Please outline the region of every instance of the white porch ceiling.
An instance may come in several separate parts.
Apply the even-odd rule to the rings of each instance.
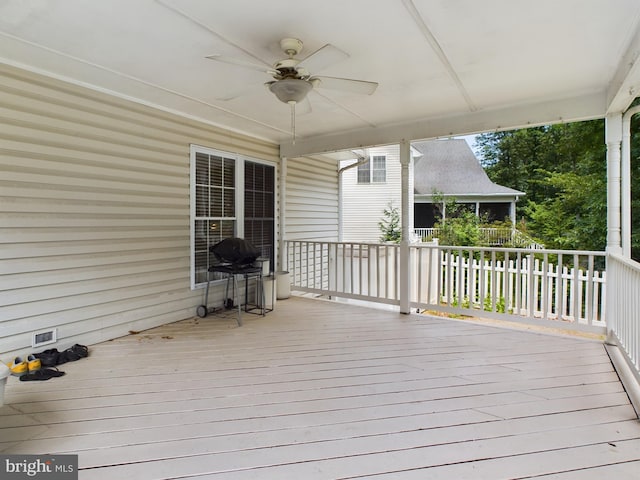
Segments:
[[[510,0],[328,0],[319,1],[266,0],[110,0],[106,2],[79,0],[0,0],[0,61],[82,84],[281,144],[283,155],[291,156],[408,140],[430,138],[556,122],[595,118],[626,109],[640,88],[640,69],[637,64],[640,47],[640,1],[634,0],[540,0],[527,2]],[[297,141],[291,145],[289,106],[279,102],[262,84],[272,78],[263,73],[206,59],[206,55],[217,54],[272,64],[284,56],[277,45],[283,37],[297,37],[305,43],[301,58],[328,43],[348,53],[350,57],[312,74],[378,81],[378,89],[371,97],[323,89],[310,92],[311,111],[297,115]],[[221,99],[241,92],[231,100]]]

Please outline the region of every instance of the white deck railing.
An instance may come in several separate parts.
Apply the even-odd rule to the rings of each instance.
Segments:
[[[606,255],[601,252],[455,247],[417,244],[410,246],[411,290],[408,294],[410,307],[422,310],[430,310],[477,316],[546,324],[579,330],[605,332],[605,274],[603,270]],[[400,259],[400,246],[393,244],[375,244],[335,242],[287,241],[286,246],[287,265],[294,289],[324,295],[364,300],[395,305],[401,305],[401,293],[399,287]]]
[[[640,267],[638,263],[610,253],[608,259],[607,274],[610,287],[607,294],[608,310],[608,319],[607,326],[609,336],[625,354],[628,363],[638,382],[640,383]]]
[[[440,311],[476,316],[547,324],[551,326],[604,333],[605,329],[605,278],[604,266],[605,254],[600,252],[490,248],[413,246],[418,260],[413,262],[415,281],[420,282],[412,293],[417,296],[411,298],[411,305],[421,309]]]
[[[306,292],[332,296],[364,300],[399,305],[399,292],[397,271],[399,271],[399,245],[338,242],[287,241],[286,246],[287,267],[290,274],[293,288]]]

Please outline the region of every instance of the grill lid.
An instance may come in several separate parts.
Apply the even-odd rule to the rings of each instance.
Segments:
[[[231,237],[223,240],[210,247],[210,252],[213,253],[220,262],[230,263],[236,265],[245,265],[253,263],[259,257],[261,252],[253,245],[245,239],[236,237]]]

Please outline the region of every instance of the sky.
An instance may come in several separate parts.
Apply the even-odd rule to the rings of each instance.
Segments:
[[[460,136],[455,138],[464,139],[468,143],[471,148],[478,159],[481,159],[481,155],[480,151],[476,148],[474,147],[476,135],[468,135],[464,136]]]

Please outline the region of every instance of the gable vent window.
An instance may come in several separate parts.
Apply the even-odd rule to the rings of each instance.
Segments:
[[[357,171],[357,180],[359,184],[380,183],[386,183],[386,156],[372,156],[368,162],[358,166]]]

